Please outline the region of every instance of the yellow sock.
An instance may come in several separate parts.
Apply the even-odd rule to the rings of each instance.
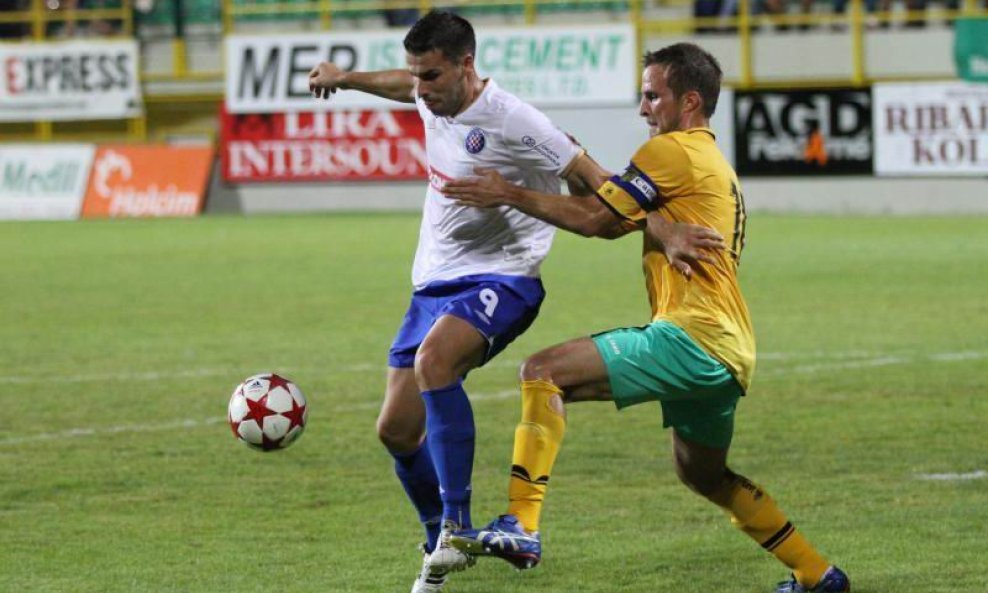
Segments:
[[[515,515],[530,533],[539,529],[539,519],[550,474],[565,432],[565,418],[551,403],[554,397],[561,396],[562,392],[556,385],[542,380],[522,381],[522,418],[516,428],[515,435],[511,477],[509,483],[509,501],[508,513]]]
[[[827,562],[795,528],[787,519],[774,500],[758,486],[741,476],[732,474],[732,478],[725,481],[723,487],[710,498],[730,515],[732,523],[790,568],[798,581],[809,589],[818,583],[829,566]]]

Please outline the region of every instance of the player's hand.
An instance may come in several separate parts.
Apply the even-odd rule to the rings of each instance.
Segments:
[[[647,219],[646,234],[663,246],[663,250],[671,265],[688,278],[692,275],[694,268],[698,267],[700,262],[715,264],[716,260],[712,256],[711,252],[726,248],[722,235],[713,229],[693,224],[670,222],[655,213],[650,213]]]
[[[321,62],[310,71],[309,76],[309,88],[316,98],[329,99],[331,95],[341,88],[341,86],[345,72],[333,63],[329,62]]]
[[[506,180],[494,169],[475,167],[476,177],[462,178],[448,181],[444,186],[442,191],[447,197],[456,201],[460,204],[480,208],[491,208],[507,204],[508,197],[513,185]]]

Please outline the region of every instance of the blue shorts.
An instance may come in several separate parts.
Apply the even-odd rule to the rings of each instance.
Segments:
[[[431,283],[413,293],[410,305],[389,352],[388,365],[394,368],[412,368],[417,350],[438,318],[444,315],[453,315],[468,322],[487,340],[488,345],[483,364],[493,358],[530,326],[536,317],[546,293],[539,278],[483,274]]]

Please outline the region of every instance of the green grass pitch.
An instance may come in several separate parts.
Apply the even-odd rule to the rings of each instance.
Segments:
[[[0,591],[42,593],[396,592],[408,590],[421,563],[415,549],[421,533],[374,432],[389,343],[406,308],[418,217],[404,214],[199,219],[195,220],[0,224]],[[805,534],[851,575],[856,593],[988,591],[988,236],[985,218],[815,218],[754,215],[741,270],[758,337],[759,361],[752,390],[740,407],[731,464],[771,492]],[[545,554],[542,566],[522,574],[493,559],[451,579],[449,592],[768,593],[786,569],[732,527],[719,511],[677,484],[656,404],[617,413],[608,403],[571,406],[569,429],[552,481],[543,521]],[[467,379],[479,427],[474,483],[474,519],[481,523],[504,509],[513,427],[520,411],[515,383],[518,362],[541,347],[606,328],[644,323],[648,314],[636,237],[611,243],[560,234],[543,271],[549,295],[535,326],[496,360]],[[297,381],[311,400],[310,424],[301,440],[288,451],[263,455],[236,443],[224,421],[227,396],[242,377],[275,369]],[[952,479],[923,479],[932,474],[955,474]]]

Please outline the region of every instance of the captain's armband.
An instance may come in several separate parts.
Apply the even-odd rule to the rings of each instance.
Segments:
[[[631,162],[622,174],[613,176],[610,180],[633,199],[644,212],[656,211],[661,204],[661,195],[658,188],[652,180]]]

